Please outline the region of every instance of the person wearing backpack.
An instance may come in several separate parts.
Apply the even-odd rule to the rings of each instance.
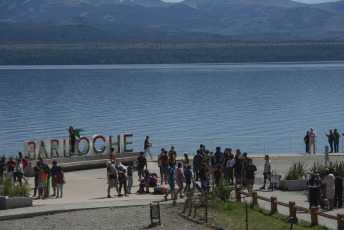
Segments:
[[[125,196],[129,196],[127,194],[127,187],[126,183],[127,181],[126,172],[126,168],[125,166],[120,163],[122,162],[118,162],[116,165],[116,167],[118,174],[119,189],[120,195],[121,193],[122,187],[123,185],[124,189]]]
[[[161,183],[162,185],[164,180],[166,185],[167,183],[167,173],[169,161],[167,154],[167,152],[168,151],[164,150],[163,154],[160,158],[161,164],[160,170],[161,174]]]

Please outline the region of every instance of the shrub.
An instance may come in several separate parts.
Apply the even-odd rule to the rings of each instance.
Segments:
[[[329,165],[327,168],[329,168],[333,173],[338,172],[338,174],[342,177],[344,177],[344,162],[340,162],[336,161],[335,163],[330,163],[330,167]],[[326,176],[324,171],[326,167],[325,165],[324,163],[320,162],[315,162],[311,168],[310,167],[309,173],[311,174],[315,171],[322,177]]]
[[[232,186],[227,182],[225,183],[219,183],[213,187],[209,193],[209,197],[211,200],[218,201],[227,202],[233,200],[234,194],[233,196],[234,191],[234,187]]]
[[[30,188],[29,184],[26,182],[23,183],[21,187],[19,183],[16,183],[10,178],[6,176],[2,178],[0,178],[0,182],[1,192],[3,196],[14,197],[25,197],[29,196]]]
[[[299,162],[293,162],[293,163],[285,177],[285,180],[300,180],[298,179],[306,178],[307,173],[306,169],[307,165],[305,162],[297,161]]]

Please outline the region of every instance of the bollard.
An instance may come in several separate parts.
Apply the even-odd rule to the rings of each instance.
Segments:
[[[317,225],[318,225],[318,208],[314,206],[312,206],[310,210],[311,210],[311,224],[312,226]]]
[[[344,214],[339,214],[338,212],[337,217],[337,228],[338,230],[343,229],[344,229]]]
[[[253,205],[257,205],[258,203],[258,201],[257,192],[252,192],[252,201]]]
[[[186,199],[183,211],[182,213],[185,213],[186,209],[187,209],[188,199]]]
[[[205,223],[208,223],[208,208],[207,210],[208,204],[208,191],[206,191],[206,198],[205,213]]]
[[[194,214],[193,218],[197,217],[196,216],[196,212],[197,208],[196,202],[194,202]]]
[[[190,203],[190,207],[189,212],[187,216],[190,217],[192,212],[193,203],[191,201]]]
[[[275,213],[276,211],[277,213],[277,202],[276,204],[277,198],[275,197],[271,197],[271,214]]]
[[[241,188],[236,188],[236,200],[237,202],[241,202],[241,194],[240,191],[241,193]]]
[[[296,215],[295,202],[291,201],[289,203],[289,216],[292,217],[296,217]]]

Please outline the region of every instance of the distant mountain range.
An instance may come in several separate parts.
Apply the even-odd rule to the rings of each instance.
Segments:
[[[344,0],[337,2],[309,5],[286,0],[186,0],[180,3],[168,3],[158,0],[0,0],[0,43],[33,42],[60,42],[64,43],[73,42],[204,42],[247,41],[280,41],[333,39],[338,40],[344,39]]]

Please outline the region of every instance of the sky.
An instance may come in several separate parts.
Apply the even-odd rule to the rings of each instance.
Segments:
[[[298,0],[295,2],[300,2],[310,4],[322,3],[327,2],[331,2],[340,1],[338,0]],[[183,0],[164,0],[162,1],[169,2],[180,2]]]

